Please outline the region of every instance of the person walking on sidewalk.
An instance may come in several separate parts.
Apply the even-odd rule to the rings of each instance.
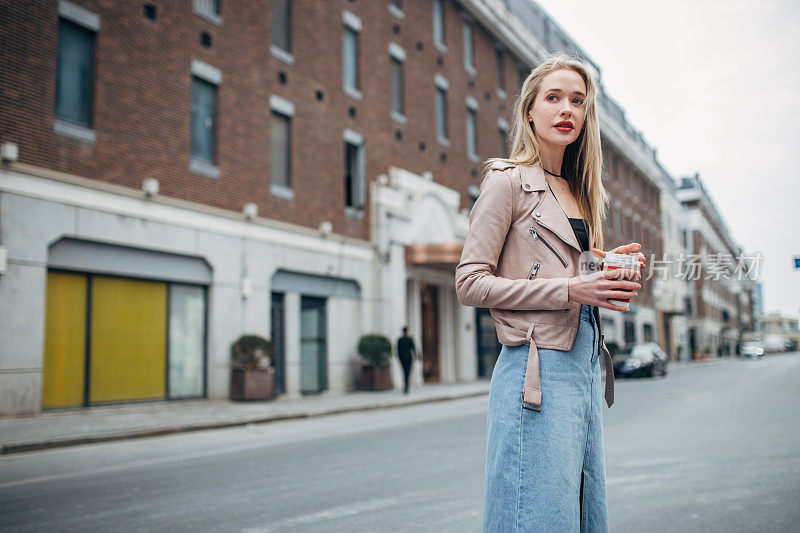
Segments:
[[[409,383],[411,368],[412,368],[413,358],[419,359],[413,340],[407,333],[407,327],[402,327],[402,336],[398,339],[397,346],[397,350],[400,361],[403,368],[405,385],[404,390],[405,395],[409,393]]]
[[[485,487],[482,524],[484,533],[501,531],[606,532],[608,528],[601,392],[610,408],[614,389],[613,365],[602,335],[599,307],[623,313],[627,308],[614,305],[608,299],[636,298],[641,274],[633,269],[597,270],[595,256],[604,257],[602,226],[607,198],[601,179],[603,160],[597,110],[597,85],[581,61],[557,52],[527,74],[515,104],[511,136],[513,140],[509,159],[493,158],[486,160],[480,194],[470,213],[469,229],[455,274],[456,293],[460,304],[490,309],[502,347],[491,377],[488,403]],[[645,265],[640,243],[629,243],[612,251],[636,256]],[[604,353],[607,385],[603,388],[599,354]]]

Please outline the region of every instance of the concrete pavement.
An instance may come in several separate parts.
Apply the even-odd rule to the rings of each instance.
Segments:
[[[280,398],[264,402],[234,402],[226,400],[201,400],[161,401],[48,411],[35,415],[0,417],[0,455],[92,443],[207,429],[227,427],[356,411],[385,408],[448,400],[488,394],[489,380],[480,380],[475,382],[450,384],[430,384],[415,388],[407,395],[400,390],[380,391],[359,391],[343,395],[328,393],[298,398]]]
[[[330,393],[296,398],[281,397],[268,402],[234,402],[226,400],[198,400],[160,401],[47,411],[36,415],[12,416],[0,417],[0,455],[69,446],[190,431],[236,426],[339,413],[401,406],[488,394],[489,380],[481,380],[474,382],[450,384],[429,384],[412,389],[409,395],[404,395],[401,390],[379,391],[358,391],[343,395]],[[720,359],[712,358],[695,362],[670,362],[672,368],[714,362]]]

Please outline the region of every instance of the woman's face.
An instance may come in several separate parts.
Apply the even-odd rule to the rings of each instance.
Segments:
[[[561,69],[550,73],[543,78],[539,91],[528,113],[529,121],[532,120],[534,133],[540,144],[553,148],[558,147],[565,147],[577,139],[584,126],[585,118],[586,85],[580,74],[570,69]],[[571,126],[562,123],[571,123]]]

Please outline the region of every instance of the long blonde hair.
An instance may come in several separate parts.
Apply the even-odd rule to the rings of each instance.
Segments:
[[[566,180],[578,204],[582,217],[588,221],[591,245],[603,250],[604,242],[602,227],[605,217],[608,198],[602,183],[602,151],[597,106],[597,86],[591,75],[579,59],[571,58],[562,52],[553,54],[530,72],[523,83],[514,105],[514,114],[510,132],[513,142],[509,158],[488,158],[483,165],[484,177],[495,160],[521,165],[532,165],[541,164],[541,149],[529,122],[528,113],[538,94],[544,77],[557,70],[566,69],[575,71],[583,78],[587,91],[585,102],[586,115],[584,127],[577,139],[566,147],[560,173]]]

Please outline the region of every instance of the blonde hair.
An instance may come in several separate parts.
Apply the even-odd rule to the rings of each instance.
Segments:
[[[571,58],[561,51],[549,56],[545,61],[531,71],[523,83],[514,105],[514,114],[510,132],[513,141],[509,158],[489,158],[483,164],[483,177],[496,160],[521,165],[532,165],[541,164],[541,149],[529,121],[528,113],[540,90],[543,79],[552,72],[564,69],[576,71],[583,79],[587,90],[585,102],[586,115],[584,127],[576,141],[566,147],[560,173],[566,180],[577,202],[582,216],[588,223],[591,246],[603,249],[604,241],[602,228],[605,217],[608,198],[601,179],[603,162],[597,106],[597,86],[588,70],[578,58]]]

